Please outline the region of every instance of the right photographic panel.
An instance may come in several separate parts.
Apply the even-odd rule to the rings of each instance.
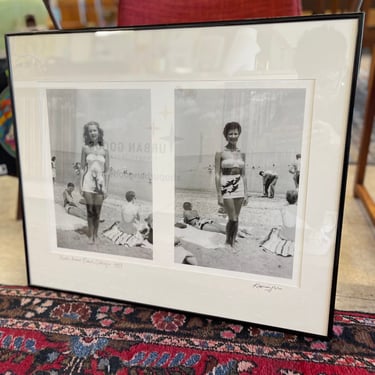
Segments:
[[[304,190],[299,187],[305,183],[307,164],[301,159],[308,155],[313,85],[311,81],[291,81],[275,80],[271,85],[269,81],[242,84],[223,84],[216,87],[191,87],[175,89],[175,221],[175,262],[189,265],[285,279],[295,278],[302,250],[297,239],[302,239],[304,203]]]

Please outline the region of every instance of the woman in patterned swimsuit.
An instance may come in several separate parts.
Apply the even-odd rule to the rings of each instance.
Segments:
[[[88,231],[89,243],[92,244],[97,240],[101,209],[104,200],[107,196],[107,192],[109,175],[109,156],[107,148],[104,146],[103,135],[103,131],[97,122],[92,121],[84,125],[84,144],[82,148],[81,159],[81,173],[80,190],[82,195],[85,200],[87,211]]]
[[[233,247],[237,235],[239,223],[239,217],[242,206],[247,204],[247,182],[245,176],[245,153],[241,153],[237,146],[238,139],[241,133],[241,127],[239,123],[235,122],[229,122],[224,126],[223,134],[228,143],[221,152],[217,152],[215,156],[215,180],[218,198],[218,204],[224,207],[228,217],[228,221],[226,227],[226,244]]]

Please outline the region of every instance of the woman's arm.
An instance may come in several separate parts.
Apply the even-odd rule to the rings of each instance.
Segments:
[[[139,221],[140,221],[140,217],[139,206],[137,206],[137,211],[135,217],[136,220]]]
[[[108,191],[109,177],[110,174],[109,173],[110,164],[109,153],[107,148],[105,148],[105,161],[104,170],[105,188],[104,197],[105,199],[108,195]]]
[[[83,180],[84,174],[86,167],[86,146],[83,146],[81,152],[81,159],[80,170],[81,168],[80,177],[80,183],[79,190],[82,195],[83,184]]]
[[[124,205],[121,206],[120,215],[120,221],[119,219],[118,224],[120,228],[121,230],[125,224],[125,220],[124,217],[126,214]]]
[[[221,207],[223,204],[223,200],[221,192],[221,159],[222,155],[221,152],[217,152],[215,155],[215,182],[217,194],[218,203]]]
[[[63,203],[64,207],[68,202],[69,204],[69,199],[68,199],[66,190],[64,190],[62,196],[63,194]]]
[[[246,206],[248,202],[247,182],[246,173],[246,157],[245,153],[242,153],[242,157],[244,162],[244,166],[241,170],[241,175],[243,180],[244,190],[244,198],[243,205],[245,205]]]

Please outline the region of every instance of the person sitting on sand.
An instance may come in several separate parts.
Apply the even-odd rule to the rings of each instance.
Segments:
[[[296,226],[298,193],[297,190],[288,190],[286,193],[286,199],[289,204],[281,209],[281,214],[282,222],[281,226],[271,229],[271,230],[264,240],[261,241],[260,246],[264,249],[272,252],[278,255],[285,256],[294,256],[294,246]]]
[[[135,234],[140,228],[140,221],[139,206],[135,203],[136,199],[136,195],[134,191],[127,191],[125,195],[126,201],[123,205],[121,209],[121,220],[119,224],[119,229],[128,234]]]
[[[134,191],[128,191],[125,195],[126,201],[121,208],[121,220],[114,223],[108,228],[103,231],[103,235],[118,245],[122,245],[131,247],[136,246],[143,246],[144,238],[144,233],[146,230],[146,224],[142,224],[140,221],[139,206],[135,202],[136,196]]]
[[[219,233],[226,234],[226,225],[216,222],[212,219],[206,218],[201,218],[197,210],[193,209],[191,202],[183,202],[183,219],[184,223],[188,224],[196,228],[204,231],[215,232]],[[249,235],[245,228],[240,228],[238,232],[238,236],[243,238]]]
[[[177,263],[193,265],[198,265],[198,263],[196,257],[189,251],[182,247],[179,239],[175,237],[174,243],[175,249],[175,262]],[[153,216],[154,215],[150,214],[145,218],[145,223],[146,221],[148,228],[148,230],[145,234],[145,239],[152,244],[153,244]]]
[[[69,182],[66,188],[63,193],[63,204],[66,212],[71,215],[81,218],[85,220],[87,219],[87,215],[86,212],[77,205],[73,197],[73,192],[75,188],[75,185],[71,182]]]

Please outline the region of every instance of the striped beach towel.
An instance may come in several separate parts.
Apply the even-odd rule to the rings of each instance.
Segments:
[[[260,246],[264,249],[281,256],[287,257],[288,256],[293,256],[294,252],[294,241],[286,240],[280,236],[280,228],[272,228],[266,238],[260,242]]]
[[[117,245],[121,245],[130,247],[141,246],[143,245],[144,241],[142,234],[138,232],[134,234],[128,234],[119,229],[117,222],[113,223],[108,229],[106,229],[102,232],[105,237],[109,239],[114,243]]]

